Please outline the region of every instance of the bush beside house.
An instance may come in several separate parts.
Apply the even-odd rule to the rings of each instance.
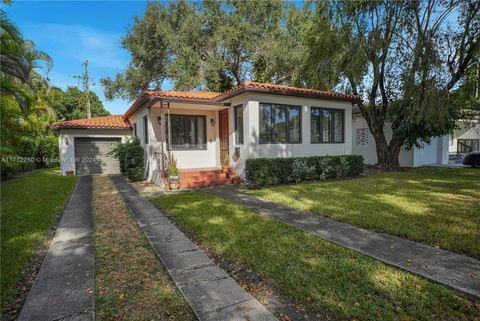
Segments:
[[[119,160],[120,168],[121,173],[126,176],[132,181],[138,181],[144,179],[144,151],[137,137],[133,137],[132,139],[124,143],[120,143],[112,150],[111,155]]]
[[[284,183],[299,182],[313,180],[323,180],[329,178],[354,177],[360,175],[363,171],[365,167],[363,156],[359,155],[344,155],[340,156],[323,156],[301,157],[279,158],[264,158],[248,159],[246,162],[246,179],[249,184],[254,185],[270,185]]]

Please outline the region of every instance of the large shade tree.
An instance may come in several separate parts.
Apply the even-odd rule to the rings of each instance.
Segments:
[[[117,97],[133,99],[144,89],[160,89],[163,82],[167,79],[173,82],[176,89],[185,90],[196,88],[203,88],[215,91],[223,91],[257,76],[259,80],[285,82],[291,80],[292,68],[300,59],[302,53],[296,52],[293,58],[288,57],[300,39],[286,35],[285,24],[298,29],[301,12],[286,15],[285,4],[277,0],[255,1],[220,1],[207,0],[199,3],[181,1],[168,3],[153,3],[148,6],[143,17],[135,19],[135,23],[122,40],[122,46],[131,53],[132,57],[127,70],[113,78],[102,79],[107,99]],[[275,66],[269,63],[277,59]]]
[[[420,146],[425,142],[429,142],[431,137],[447,134],[455,127],[455,120],[460,117],[461,108],[453,103],[451,92],[464,84],[466,71],[476,62],[474,58],[479,49],[480,29],[480,1],[444,1],[429,0],[412,2],[394,1],[351,1],[318,2],[316,16],[320,15],[335,31],[327,41],[336,44],[336,53],[330,63],[334,76],[338,76],[338,83],[347,85],[349,90],[365,99],[359,106],[360,111],[365,118],[375,140],[379,165],[385,168],[399,167],[398,156],[402,147]],[[318,44],[310,41],[308,45],[309,61],[321,61],[322,57],[319,53],[325,41]],[[391,129],[391,135],[386,135],[386,128]],[[318,74],[319,81],[324,77]]]

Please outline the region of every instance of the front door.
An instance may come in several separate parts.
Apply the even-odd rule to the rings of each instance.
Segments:
[[[228,154],[229,140],[228,118],[228,109],[225,109],[219,112],[219,121],[220,143],[220,163],[223,165],[225,159]]]

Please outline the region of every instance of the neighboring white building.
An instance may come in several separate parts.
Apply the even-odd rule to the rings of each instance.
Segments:
[[[457,122],[458,127],[449,137],[449,150],[450,154],[464,154],[473,151],[480,151],[480,119],[474,119],[470,121],[461,121]]]
[[[359,97],[354,95],[252,82],[245,83],[223,93],[199,91],[144,91],[123,116],[112,116],[61,122],[53,125],[59,132],[61,164],[63,175],[68,170],[74,170],[76,174],[84,174],[102,172],[119,172],[108,153],[117,141],[124,140],[130,135],[137,135],[145,151],[145,178],[161,185],[168,162],[168,157],[173,156],[182,172],[215,171],[221,167],[225,158],[229,158],[236,175],[244,177],[246,160],[250,158],[362,154],[368,164],[376,164],[376,154],[374,141],[363,119],[352,113],[353,105],[359,101]],[[425,148],[402,152],[400,156],[400,166],[415,166],[448,162],[448,137],[434,138]],[[102,165],[95,164],[91,165],[80,164],[79,156],[96,156]]]
[[[402,167],[416,167],[424,165],[441,164],[448,164],[449,160],[448,135],[437,137],[432,137],[429,144],[423,144],[422,148],[414,147],[410,150],[402,149],[399,155],[399,165]],[[367,122],[357,110],[353,115],[352,122],[353,143],[352,150],[353,154],[363,155],[366,164],[375,164],[378,162],[375,141],[373,136],[369,130]],[[390,127],[385,127],[385,133],[387,141],[390,141],[392,137],[392,131]]]

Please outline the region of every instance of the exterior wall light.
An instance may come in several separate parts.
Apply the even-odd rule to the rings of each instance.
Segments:
[[[211,118],[210,121],[211,126],[214,127],[216,122],[215,123],[215,119]]]

